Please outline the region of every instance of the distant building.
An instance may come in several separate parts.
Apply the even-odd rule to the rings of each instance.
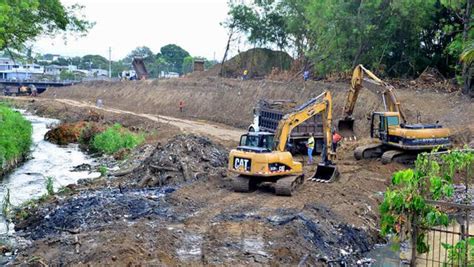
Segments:
[[[35,78],[35,76],[44,75],[44,67],[37,64],[26,64],[24,65],[15,63],[14,61],[8,58],[0,58],[0,79],[13,80],[30,80]]]
[[[103,76],[108,77],[108,71],[103,69],[91,69],[90,73],[92,77],[93,76],[96,77]]]
[[[161,71],[160,75],[158,76],[161,78],[178,78],[180,76],[179,73],[175,72],[167,72]]]

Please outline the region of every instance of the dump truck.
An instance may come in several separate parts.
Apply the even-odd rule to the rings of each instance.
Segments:
[[[248,128],[248,132],[267,132],[274,133],[276,130],[281,119],[286,115],[298,109],[297,102],[292,100],[272,100],[260,99],[253,111],[254,115],[253,123]],[[313,133],[315,141],[315,146],[314,153],[321,154],[324,141],[323,138],[323,127],[321,114],[317,114],[298,126],[292,130],[288,144],[288,150],[295,154],[296,153],[306,153],[306,143],[309,137],[310,133]]]
[[[145,80],[149,78],[149,75],[145,66],[145,64],[142,58],[139,58],[137,57],[133,59],[132,64],[136,74],[136,78],[139,80]]]

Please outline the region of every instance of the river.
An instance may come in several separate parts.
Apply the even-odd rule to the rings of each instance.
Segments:
[[[93,166],[97,164],[94,159],[83,153],[79,149],[77,145],[59,146],[43,140],[44,136],[48,129],[48,125],[58,124],[60,120],[40,117],[28,114],[24,114],[26,118],[32,123],[33,131],[31,152],[26,162],[2,179],[0,183],[0,202],[3,202],[8,188],[10,192],[10,202],[13,206],[17,206],[31,199],[39,197],[47,193],[46,188],[46,180],[48,176],[52,177],[55,191],[62,187],[72,183],[76,183],[79,179],[86,178],[93,178],[101,175],[98,173],[85,171],[77,172],[72,171],[74,167],[85,163]],[[4,215],[0,215],[0,235],[13,234],[13,229],[12,225],[7,225]]]

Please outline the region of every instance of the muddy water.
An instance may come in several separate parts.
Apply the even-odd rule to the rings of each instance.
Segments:
[[[94,160],[83,153],[78,149],[77,145],[73,145],[61,147],[43,140],[44,135],[48,130],[47,126],[59,123],[58,120],[29,115],[24,116],[32,123],[33,129],[33,142],[29,159],[14,171],[5,177],[0,182],[0,202],[4,202],[4,197],[8,188],[10,192],[10,203],[14,206],[19,205],[30,199],[39,197],[46,193],[46,180],[48,176],[52,176],[54,183],[54,189],[57,190],[61,187],[73,183],[82,178],[91,178],[100,176],[100,173],[78,172],[72,172],[73,167],[85,163],[94,166]],[[0,218],[0,235],[11,234],[12,227],[7,225],[3,214]]]

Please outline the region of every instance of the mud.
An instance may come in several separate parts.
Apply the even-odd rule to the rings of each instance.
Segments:
[[[28,219],[16,222],[15,229],[18,235],[36,240],[37,239],[59,235],[63,232],[76,233],[89,229],[94,229],[117,220],[127,220],[131,221],[144,217],[151,218],[155,216],[162,217],[168,217],[172,216],[169,206],[163,199],[166,193],[175,191],[171,188],[164,188],[148,190],[120,189],[108,189],[87,191],[81,192],[66,199],[57,199],[35,210],[30,210]]]

